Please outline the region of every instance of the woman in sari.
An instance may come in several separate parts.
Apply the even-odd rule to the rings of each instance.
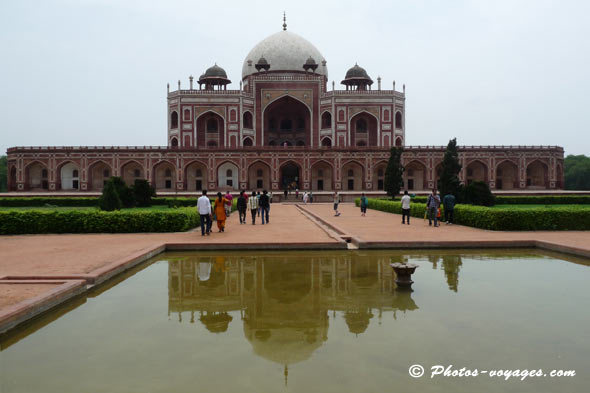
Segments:
[[[221,192],[217,192],[217,198],[215,201],[215,205],[214,212],[216,216],[217,224],[219,232],[224,232],[226,218],[225,205],[229,204],[228,200],[222,196]]]

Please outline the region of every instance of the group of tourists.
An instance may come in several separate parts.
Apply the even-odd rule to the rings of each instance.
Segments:
[[[433,189],[426,202],[426,207],[425,218],[428,217],[430,226],[438,227],[441,220],[441,211],[440,206],[443,205],[444,209],[444,220],[447,225],[454,223],[454,208],[456,203],[456,199],[454,195],[450,193],[445,195],[441,201],[441,196],[437,193],[436,189]],[[401,199],[402,217],[402,224],[410,225],[411,198],[406,189]],[[366,212],[368,207],[368,200],[365,194],[363,192],[360,199],[360,204],[361,216],[366,216]],[[336,198],[333,204],[338,216]]]
[[[249,210],[251,214],[252,225],[255,225],[256,221],[256,217],[261,216],[262,225],[269,223],[269,217],[270,205],[272,198],[272,193],[268,193],[268,190],[263,190],[262,193],[253,191],[249,197],[245,191],[241,191],[237,201],[237,208],[240,220],[240,224],[246,224],[247,216],[247,210]]]
[[[220,192],[217,193],[217,197],[213,202],[213,206],[207,194],[207,190],[203,190],[202,195],[197,202],[197,209],[200,216],[201,236],[210,235],[213,220],[216,220],[219,232],[225,232],[226,221],[231,213],[233,197],[229,191],[224,195]],[[249,196],[245,191],[241,191],[237,199],[237,208],[239,216],[240,224],[246,224],[247,216],[247,210],[250,210],[251,215],[252,225],[255,225],[257,217],[261,217],[263,225],[269,223],[269,213],[272,194],[263,189],[262,193],[254,191]]]
[[[225,223],[231,213],[233,197],[229,191],[224,195],[218,191],[213,207],[205,189],[198,200],[197,207],[200,216],[201,232],[202,236],[210,235],[213,218],[215,218],[219,232],[225,232]],[[260,216],[262,225],[269,224],[269,215],[272,196],[266,189],[261,192],[252,191],[250,196],[245,191],[241,191],[237,199],[237,208],[239,216],[240,224],[247,224],[247,210],[250,210],[252,226],[256,224],[256,218]],[[426,201],[425,219],[428,216],[429,226],[439,227],[441,219],[441,204],[444,208],[444,220],[447,225],[454,223],[454,209],[456,202],[455,196],[449,193],[442,198],[434,188]],[[411,198],[406,189],[401,199],[402,215],[402,224],[410,225]],[[333,202],[334,216],[340,216],[339,205],[341,201],[340,195],[336,190],[333,194]],[[361,216],[366,216],[369,201],[363,192],[360,199]],[[305,204],[314,202],[312,192],[304,192],[302,199]]]
[[[453,224],[454,220],[454,208],[456,203],[456,199],[454,195],[450,193],[445,195],[441,201],[441,196],[437,193],[436,189],[433,189],[431,194],[428,196],[426,204],[427,206],[427,213],[429,221],[429,227],[434,223],[434,227],[438,227],[441,216],[440,206],[443,205],[444,209],[444,220],[447,225]]]

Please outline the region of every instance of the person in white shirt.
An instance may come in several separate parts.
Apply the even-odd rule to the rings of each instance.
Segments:
[[[197,209],[200,215],[200,221],[202,236],[206,235],[204,234],[210,235],[212,223],[212,216],[211,218],[212,212],[211,203],[207,195],[207,190],[202,190],[202,196],[198,198],[197,205]]]
[[[405,219],[407,216],[407,224],[410,225],[410,204],[411,198],[408,194],[408,190],[404,190],[404,195],[401,199],[402,209],[402,224],[405,224]]]
[[[253,191],[251,196],[248,198],[247,207],[251,212],[252,220],[252,225],[255,225],[256,215],[257,217],[258,203],[258,199],[255,191]]]
[[[333,195],[333,208],[335,212],[335,216],[340,216],[340,211],[339,213],[338,208],[340,201],[340,196],[338,192],[336,190]]]

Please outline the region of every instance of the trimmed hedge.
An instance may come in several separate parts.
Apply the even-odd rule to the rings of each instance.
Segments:
[[[0,200],[0,206],[7,207],[42,207],[46,205],[65,207],[87,207],[98,206],[99,197],[2,197]]]
[[[98,206],[99,202],[99,197],[0,197],[0,206],[7,207],[43,207],[47,205],[63,207],[89,207]],[[177,198],[171,197],[154,197],[152,200],[152,205],[164,205],[180,207],[196,207],[198,198],[192,197],[181,197]]]
[[[454,221],[458,224],[489,230],[520,231],[531,230],[590,230],[590,209],[574,209],[567,207],[558,207],[547,209],[541,207],[537,208],[516,209],[512,208],[490,208],[482,206],[477,206],[458,204],[455,208]],[[368,208],[392,213],[401,214],[401,202],[369,199]],[[419,203],[412,203],[410,214],[414,217],[423,218],[427,205]],[[358,207],[361,200],[356,198],[355,202]],[[441,211],[444,216],[444,209],[441,205]]]
[[[496,196],[496,205],[503,204],[537,204],[541,205],[562,204],[590,204],[590,195],[548,195],[546,196]]]
[[[146,211],[124,210],[108,212],[104,211],[84,210],[52,211],[29,210],[23,211],[0,211],[0,235],[21,234],[68,233],[128,233],[151,232],[176,232],[185,231],[200,225],[199,218],[196,209],[181,208],[168,211]]]

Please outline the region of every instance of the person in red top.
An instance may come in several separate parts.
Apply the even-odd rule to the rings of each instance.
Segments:
[[[232,204],[233,197],[230,191],[227,191],[224,197],[230,203],[226,205],[225,206],[226,216],[229,218],[231,212]]]

